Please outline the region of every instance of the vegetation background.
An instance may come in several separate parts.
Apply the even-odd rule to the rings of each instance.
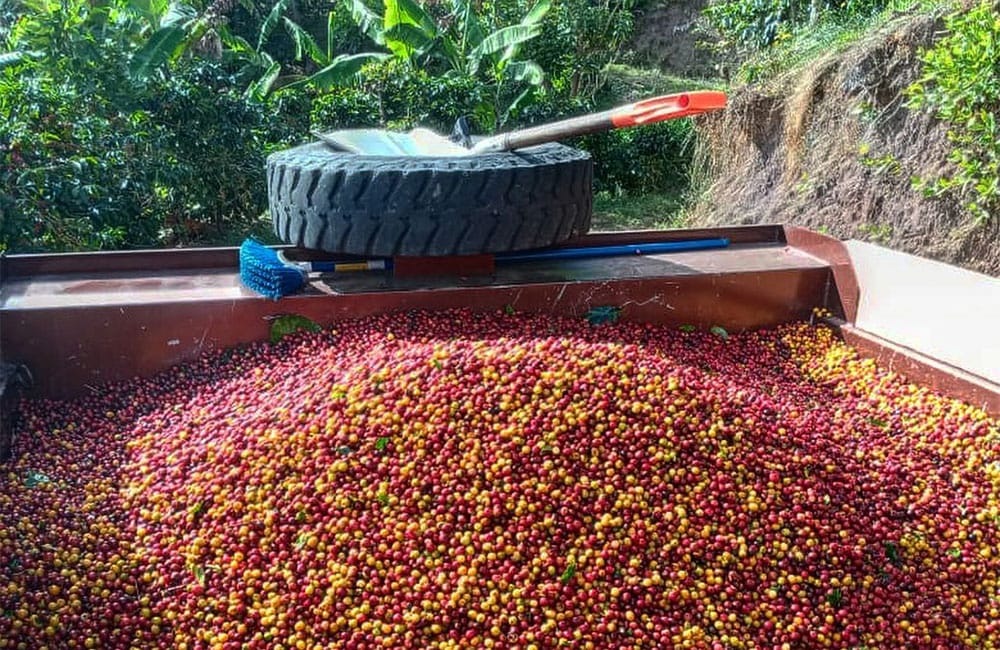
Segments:
[[[917,173],[907,183],[916,197],[954,200],[970,224],[996,223],[999,207],[1000,21],[995,0],[958,4],[905,0],[622,0],[220,0],[0,0],[0,251],[31,252],[236,243],[248,234],[268,237],[263,161],[270,152],[311,139],[309,130],[367,126],[406,129],[419,124],[447,132],[461,114],[483,133],[586,112],[664,92],[707,87],[727,88],[737,98],[748,89],[767,88],[835,50],[844,50],[902,16],[930,16],[940,28],[921,48],[904,95],[905,108],[940,123],[947,134],[946,163],[933,175]],[[596,164],[596,228],[670,227],[695,219],[720,174],[733,172],[712,163],[713,138],[732,139],[711,120],[684,120],[582,138],[572,143],[593,153]],[[691,55],[672,67],[648,43],[652,19],[667,11],[676,17],[662,30],[683,28]],[[893,174],[894,158],[872,149],[852,154],[871,169]]]

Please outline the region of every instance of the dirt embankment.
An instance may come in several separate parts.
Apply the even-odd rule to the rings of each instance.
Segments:
[[[703,119],[699,167],[706,189],[693,214],[697,224],[745,223],[794,223],[844,238],[862,239],[994,275],[1000,275],[1000,214],[985,223],[976,223],[954,198],[927,198],[912,186],[913,177],[932,178],[949,173],[947,127],[927,114],[907,109],[904,91],[919,74],[918,55],[941,31],[941,22],[928,16],[903,17],[842,53],[829,55],[765,86],[749,86],[733,90],[727,111]]]
[[[632,44],[632,48],[643,62],[650,63],[665,71],[691,78],[709,78],[717,73],[714,57],[710,52],[699,46],[702,37],[698,28],[702,10],[709,4],[709,0],[660,0],[652,2],[643,10],[637,22]]]

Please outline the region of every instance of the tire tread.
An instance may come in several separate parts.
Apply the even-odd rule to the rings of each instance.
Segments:
[[[545,247],[585,233],[589,229],[592,206],[591,186],[593,166],[588,154],[560,145],[545,145],[522,151],[454,159],[428,158],[375,158],[335,152],[316,142],[270,155],[267,170],[269,203],[275,234],[290,244],[337,253],[383,256],[406,255],[466,255]]]

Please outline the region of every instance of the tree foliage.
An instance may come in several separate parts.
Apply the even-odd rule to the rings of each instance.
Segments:
[[[183,59],[170,71],[139,79],[130,73],[130,54],[143,47],[146,25],[130,6],[108,0],[69,0],[62,2],[29,2],[8,37],[9,52],[38,53],[0,69],[0,248],[21,251],[94,249],[165,245],[198,241],[257,216],[265,199],[263,164],[267,148],[291,139],[293,119],[274,119],[283,109],[278,103],[268,106],[246,102],[221,63],[203,59]]]
[[[381,14],[368,6],[364,0],[350,0],[352,17],[360,30],[376,44],[389,50],[394,57],[414,72],[420,71],[432,78],[441,77],[447,85],[462,79],[474,81],[483,87],[482,99],[474,110],[478,123],[492,129],[506,123],[524,102],[534,99],[534,90],[542,84],[544,72],[538,64],[521,56],[523,47],[541,34],[543,20],[550,10],[552,0],[538,0],[511,24],[497,24],[478,12],[476,3],[469,0],[450,0],[449,13],[440,20],[428,9],[413,0],[386,0]]]
[[[967,209],[981,221],[1000,214],[1000,79],[1000,5],[994,0],[982,0],[970,11],[958,10],[946,19],[947,34],[922,55],[922,76],[908,91],[911,107],[930,109],[949,125],[948,137],[953,146],[949,159],[957,168],[954,174],[919,184],[931,195],[954,194],[964,199]]]
[[[750,53],[765,49],[789,37],[797,31],[811,27],[822,19],[840,20],[871,16],[884,9],[892,0],[724,0],[710,4],[705,11],[705,16],[716,37],[713,44],[716,49],[735,52],[742,57]]]
[[[452,0],[424,3],[419,0],[343,0],[332,6],[313,0],[268,0],[267,4],[195,0],[0,0],[0,250],[25,251],[103,249],[190,244],[223,239],[252,228],[266,205],[264,159],[268,152],[306,140],[311,129],[375,126],[406,129],[420,124],[447,132],[458,116],[470,116],[478,132],[563,117],[605,107],[615,99],[601,93],[604,66],[621,58],[632,28],[632,0]],[[577,144],[601,154],[602,187],[628,191],[639,177],[666,179],[660,172],[676,161],[661,150],[679,151],[679,142],[666,129],[647,140],[608,135],[581,139]],[[651,153],[640,145],[659,142]]]

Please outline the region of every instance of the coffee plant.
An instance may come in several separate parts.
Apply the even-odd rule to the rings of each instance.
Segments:
[[[958,10],[946,19],[947,34],[922,54],[923,76],[909,88],[910,106],[932,110],[936,116],[948,124],[948,136],[953,146],[949,159],[955,166],[954,174],[930,180],[920,179],[917,184],[931,195],[953,194],[961,198],[970,212],[981,221],[996,216],[1000,210],[1000,66],[1000,18],[997,1],[983,0],[970,11]]]
[[[267,203],[262,163],[268,152],[309,139],[309,130],[371,126],[404,130],[419,125],[447,132],[459,116],[469,117],[474,131],[482,133],[563,118],[622,103],[603,81],[608,64],[626,59],[636,8],[635,1],[525,0],[366,3],[361,0],[327,7],[314,0],[278,0],[256,3],[144,0],[0,0],[0,251],[27,252],[123,248],[233,242],[257,225]],[[572,142],[598,157],[597,188],[617,192],[657,190],[683,182],[689,124],[646,128],[642,134],[612,132]]]
[[[767,48],[789,37],[796,31],[816,23],[823,18],[842,20],[873,15],[889,4],[889,0],[726,0],[710,4],[704,12],[714,39],[713,47],[722,51],[729,51],[744,55]]]

